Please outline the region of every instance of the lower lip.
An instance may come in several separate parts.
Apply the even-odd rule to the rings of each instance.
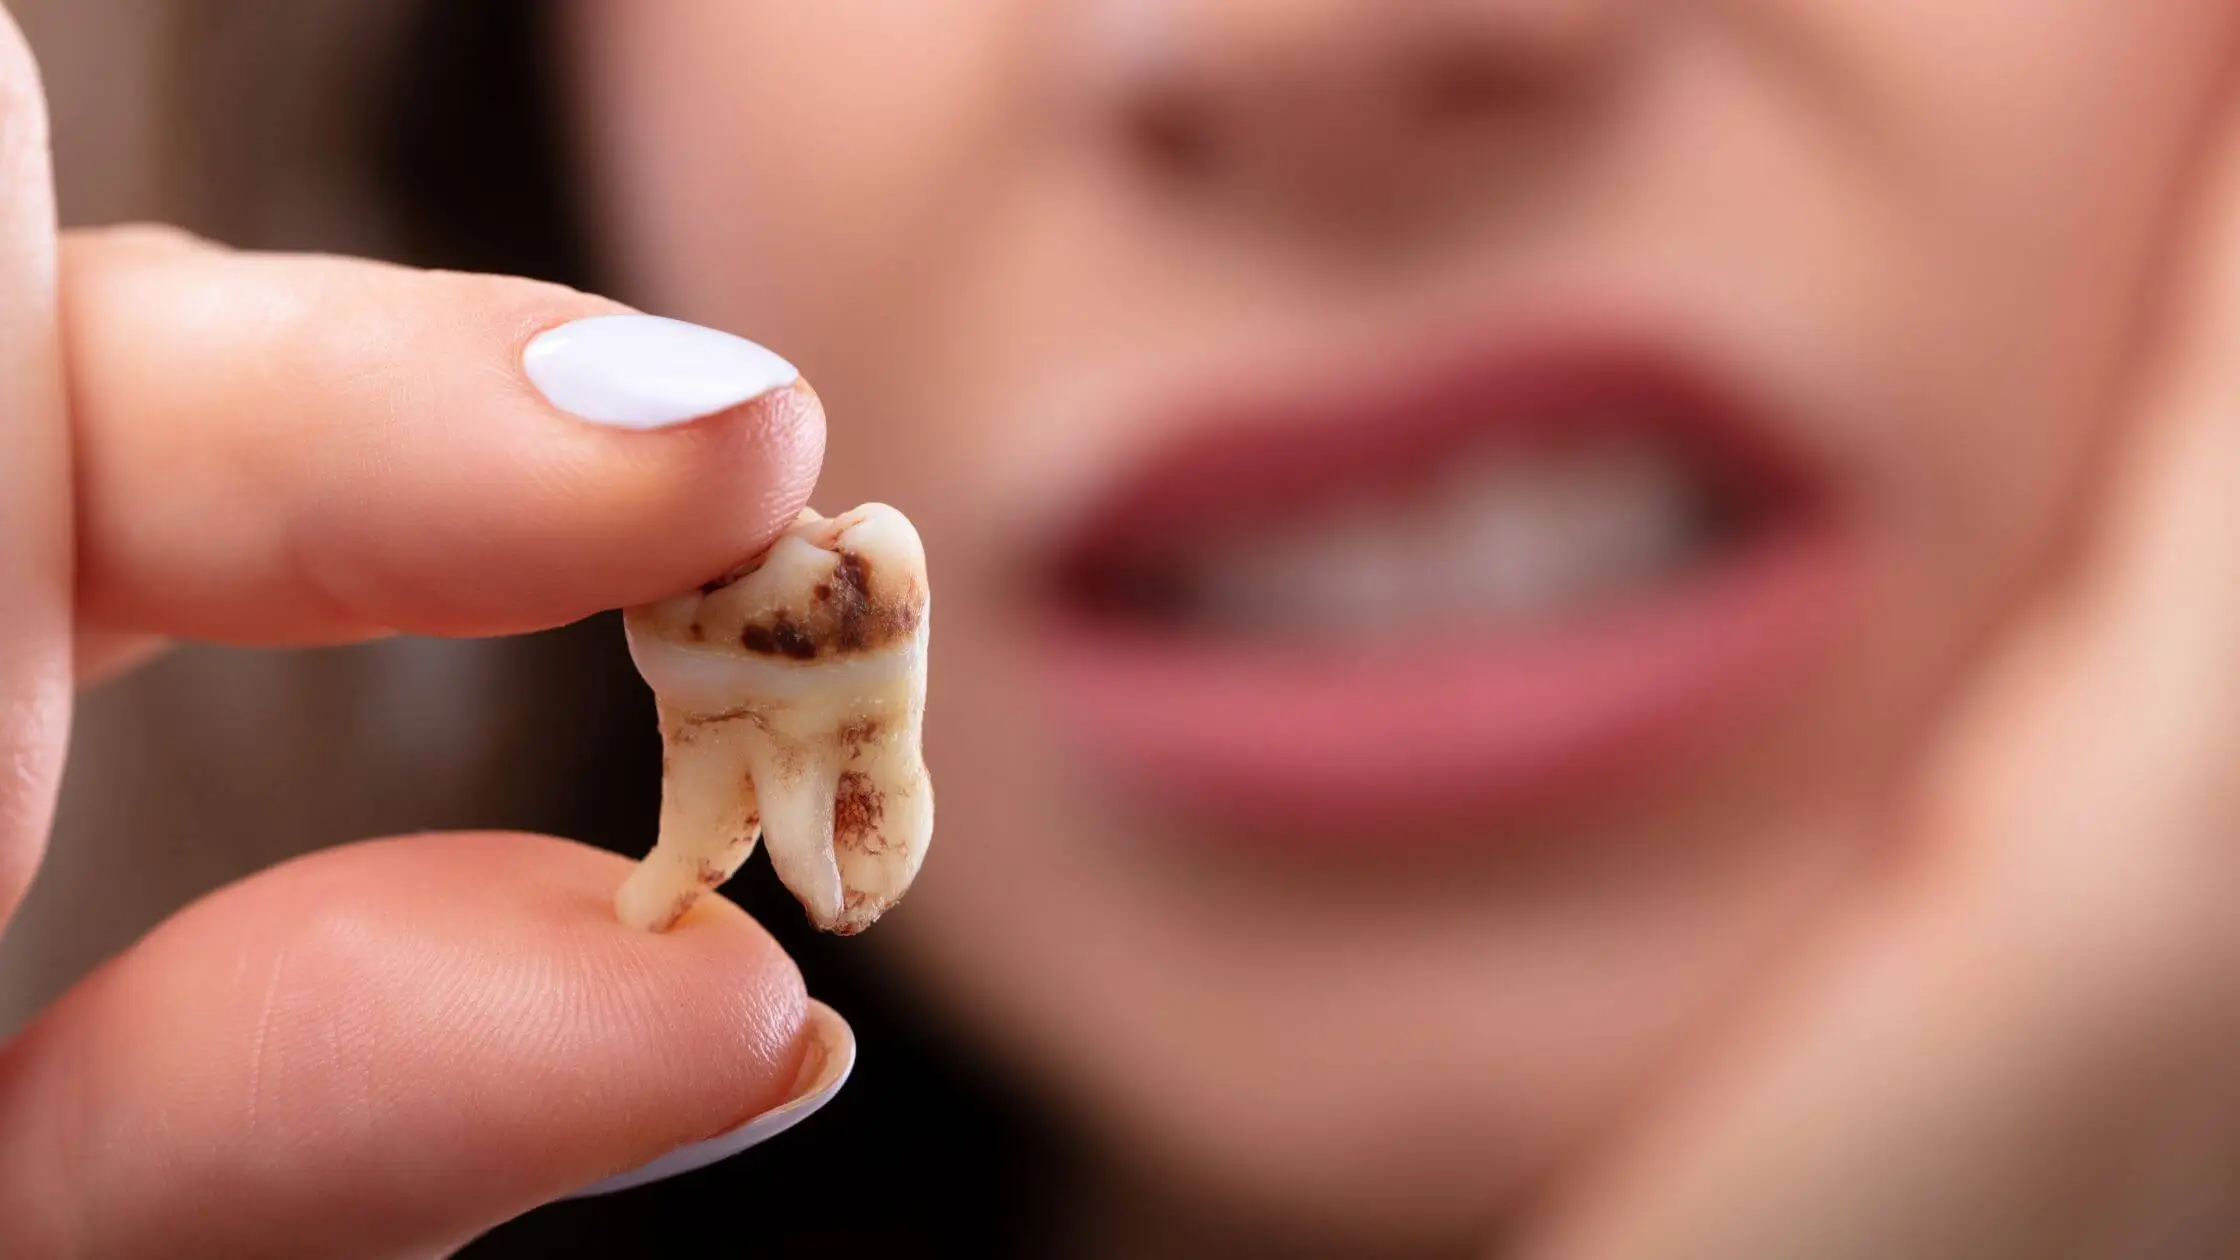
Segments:
[[[1328,836],[1353,849],[1407,844],[1410,824],[1502,817],[1610,791],[1702,752],[1827,657],[1856,565],[1833,529],[1791,529],[1650,599],[1557,629],[1369,643],[1350,651],[1119,628],[1083,619],[1055,625],[1046,639],[1062,724],[1099,764],[1164,803],[1305,843]],[[1414,835],[1453,835],[1447,828],[1424,828]]]

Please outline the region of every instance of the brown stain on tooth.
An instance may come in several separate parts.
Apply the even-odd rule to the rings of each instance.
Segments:
[[[701,895],[701,890],[697,888],[689,888],[679,892],[664,915],[653,924],[652,931],[658,934],[668,932],[686,915]]]
[[[773,620],[772,632],[779,651],[792,659],[801,660],[813,659],[817,653],[816,643],[789,619],[781,615]]]
[[[884,814],[884,793],[874,786],[868,775],[858,771],[847,771],[840,774],[835,802],[834,828],[835,844],[865,853],[880,853],[886,848],[886,838],[875,831]]]
[[[779,613],[768,626],[753,624],[742,627],[740,642],[749,651],[764,655],[781,655],[797,661],[813,660],[818,654],[815,640],[789,617]]]
[[[689,626],[672,626],[672,632],[690,642],[721,642],[729,635],[746,653],[807,663],[835,656],[886,651],[916,631],[924,615],[923,586],[912,573],[885,574],[873,559],[853,550],[834,550],[832,570],[808,588],[762,606],[741,624],[722,617],[711,627],[696,617]],[[892,591],[878,590],[882,576]]]
[[[870,606],[870,564],[859,552],[840,552],[834,572],[836,582],[834,635],[836,644],[844,651],[861,650],[866,645]]]
[[[834,644],[843,651],[859,651],[883,648],[915,631],[920,619],[924,600],[916,580],[907,581],[899,599],[882,601],[873,597],[874,571],[871,561],[859,552],[842,551],[835,566],[832,607]]]

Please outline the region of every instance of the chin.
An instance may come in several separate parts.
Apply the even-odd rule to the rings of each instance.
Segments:
[[[1361,849],[1402,858],[1368,866],[1352,852],[1301,858],[1223,817],[1109,789],[1007,702],[1034,689],[961,667],[950,684],[996,711],[932,717],[948,840],[893,926],[898,959],[989,1056],[1057,1103],[1096,1150],[1174,1207],[1252,1230],[1432,1253],[1484,1240],[1565,1167],[1577,1150],[1663,1085],[1708,1029],[1746,1000],[1846,894],[1869,831],[1828,787],[1748,748],[1665,791],[1644,787],[1624,804],[1521,821],[1508,813],[1359,838]]]

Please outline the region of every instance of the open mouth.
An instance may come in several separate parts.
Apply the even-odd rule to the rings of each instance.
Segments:
[[[1825,483],[1773,440],[1745,401],[1673,357],[1605,344],[1523,347],[1338,395],[1222,409],[1112,484],[1049,559],[1044,587],[1063,719],[1098,758],[1151,792],[1294,830],[1323,831],[1497,812],[1591,787],[1697,742],[1815,655],[1847,568]]]

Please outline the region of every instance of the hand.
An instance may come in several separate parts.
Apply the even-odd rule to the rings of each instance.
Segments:
[[[2202,1257],[2240,1254],[2240,749],[2240,131],[2213,152],[2195,247],[2178,258],[2164,339],[2145,357],[2146,377],[2091,530],[1962,706],[1926,769],[1890,881],[1717,1066],[1568,1197],[1529,1255],[1547,1260],[2016,1257]]]
[[[822,454],[823,420],[807,390],[783,390],[691,423],[637,431],[566,415],[526,379],[522,348],[537,332],[619,308],[597,298],[519,280],[419,273],[345,260],[241,256],[158,230],[56,234],[38,82],[20,38],[0,13],[0,591],[0,926],[19,902],[45,843],[75,679],[173,635],[247,643],[337,643],[392,632],[484,636],[536,629],[687,588],[759,548],[805,503]],[[627,863],[553,838],[437,834],[322,851],[192,905],[70,992],[0,1051],[0,1256],[440,1255],[506,1217],[734,1125],[783,1101],[801,1061],[806,1002],[798,973],[765,933],[728,902],[711,898],[666,937],[624,931],[609,906]]]

